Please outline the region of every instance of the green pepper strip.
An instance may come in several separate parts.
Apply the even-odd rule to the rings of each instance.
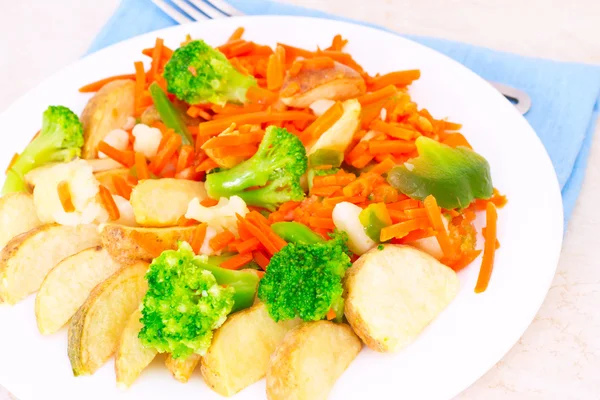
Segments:
[[[187,145],[192,145],[193,140],[179,112],[171,102],[166,94],[160,86],[154,81],[149,87],[149,91],[157,111],[166,127],[172,129],[182,137],[182,144]]]
[[[313,244],[323,242],[323,238],[311,230],[310,228],[303,224],[295,222],[278,222],[271,225],[271,227],[275,233],[287,242],[299,244]]]

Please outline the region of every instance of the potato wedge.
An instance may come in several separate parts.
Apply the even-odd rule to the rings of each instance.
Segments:
[[[123,262],[131,260],[141,260],[150,261],[158,255],[162,250],[173,249],[177,249],[177,245],[179,241],[190,241],[196,226],[182,227],[158,228],[147,228],[131,227],[115,224],[106,224],[100,226],[100,234],[103,247],[107,250],[112,257]]]
[[[121,128],[126,122],[128,117],[134,117],[134,112],[135,82],[131,80],[116,80],[105,85],[89,100],[80,118],[83,125],[85,142],[82,151],[82,158],[87,159],[92,159],[97,158],[98,154],[97,147],[107,134],[114,129]]]
[[[276,347],[283,339],[286,333],[299,324],[301,320],[293,320],[276,323],[269,316],[264,303],[258,303],[251,307],[231,315],[221,327],[215,332],[211,346],[202,359],[201,369],[205,382],[218,393],[225,396],[231,396],[265,376],[270,358]]]
[[[455,272],[428,254],[409,246],[386,245],[382,250],[373,249],[360,257],[347,272],[344,284],[346,292],[345,315],[356,333],[373,350],[384,352],[398,351],[410,344],[433,319],[453,300],[459,289],[459,282]]]
[[[39,332],[46,335],[54,333],[64,326],[86,300],[93,288],[117,271],[122,266],[111,258],[107,251],[100,246],[96,246],[81,251],[64,259],[54,266],[46,276],[36,296],[35,313]]]
[[[187,383],[197,366],[201,360],[201,356],[197,354],[193,354],[185,359],[175,359],[170,355],[168,355],[165,361],[165,364],[167,368],[171,373],[175,379],[182,383]]]
[[[281,99],[283,103],[291,107],[306,108],[316,101],[325,99],[330,100],[345,100],[356,97],[366,92],[366,86],[363,78],[358,72],[349,67],[335,61],[334,67],[330,68],[303,70],[294,77],[287,77],[282,88],[282,92],[291,84],[295,84],[299,85],[300,90],[292,96]]]
[[[38,219],[33,202],[33,198],[31,194],[20,192],[8,194],[0,198],[0,250],[12,239],[16,236],[35,228],[42,224]]]
[[[115,369],[117,386],[126,388],[131,386],[145,368],[153,361],[157,354],[156,349],[147,348],[143,345],[138,337],[138,335],[143,326],[140,320],[142,316],[141,308],[137,308],[128,319],[127,323],[119,339],[115,355]]]
[[[184,216],[187,210],[189,202],[194,198],[198,198],[200,201],[206,198],[206,192],[204,187],[204,183],[188,180],[168,178],[162,179],[154,179],[142,181],[133,189],[130,200],[134,211],[136,221],[140,226],[159,227],[172,226],[176,225],[180,217]]]
[[[41,226],[15,237],[5,246],[0,255],[0,297],[10,304],[14,304],[39,289],[47,273],[61,260],[86,248],[98,245],[101,241],[95,225],[82,225],[74,227],[50,224]]]
[[[95,178],[99,181],[100,184],[105,186],[111,193],[116,193],[115,187],[113,181],[113,177],[117,176],[126,179],[129,175],[129,170],[125,168],[120,168],[94,173]]]
[[[117,344],[131,314],[138,308],[147,289],[147,283],[145,279],[148,264],[144,262],[138,262],[122,268],[106,280],[94,288],[85,302],[73,317],[70,324],[68,334],[68,355],[75,376],[92,374],[107,361],[116,350]]]
[[[347,324],[338,324],[328,321],[318,321],[306,323],[295,328],[287,334],[272,356],[266,373],[267,396],[268,400],[311,400],[326,399],[336,381],[346,369],[362,348],[362,343]]]

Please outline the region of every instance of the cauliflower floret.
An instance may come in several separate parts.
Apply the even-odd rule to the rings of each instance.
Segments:
[[[206,223],[218,233],[223,232],[226,228],[237,236],[237,219],[236,215],[245,216],[249,211],[244,201],[239,196],[233,196],[229,199],[222,197],[219,201],[217,205],[210,207],[206,207],[202,206],[197,198],[192,199],[189,204],[185,217],[189,219],[193,219],[202,223]],[[208,238],[208,229],[206,236]]]
[[[61,163],[41,171],[33,192],[33,198],[38,218],[45,223],[57,223],[63,225],[74,225],[106,222],[108,218],[108,213],[97,198],[99,190],[99,183],[93,174],[93,168],[84,160],[75,160],[68,163]],[[64,181],[68,183],[72,201],[75,211],[69,213],[65,212],[58,194],[58,185]]]
[[[123,130],[127,131],[133,129],[136,124],[136,120],[134,117],[130,116],[128,117],[127,117],[126,121],[122,127]]]
[[[129,134],[125,130],[121,129],[115,129],[111,131],[104,137],[103,141],[116,149],[121,151],[126,150],[129,143]],[[100,158],[107,158],[107,155],[99,151],[98,156]]]
[[[130,202],[126,199],[118,195],[112,195],[113,199],[119,210],[120,217],[115,223],[128,226],[137,226],[134,213],[133,208]]]
[[[323,114],[331,107],[336,103],[335,101],[327,99],[321,99],[313,102],[309,107],[317,117],[322,115]]]
[[[162,134],[159,129],[150,127],[144,124],[138,124],[133,128],[132,133],[135,138],[134,147],[134,151],[142,153],[148,158],[155,156],[156,154],[162,138]]]

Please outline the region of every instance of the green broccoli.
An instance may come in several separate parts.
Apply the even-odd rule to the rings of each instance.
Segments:
[[[81,149],[84,143],[83,130],[82,124],[76,114],[66,107],[62,106],[50,106],[43,114],[42,127],[38,136],[26,147],[7,172],[6,179],[1,194],[26,191],[27,186],[24,180],[24,175],[33,169],[52,162],[67,162],[80,155]]]
[[[252,304],[259,276],[250,271],[230,271],[208,264],[208,258],[196,256],[187,242],[181,242],[178,250],[166,250],[152,262],[147,273],[148,291],[143,300],[142,317],[141,322],[144,326],[139,333],[139,337],[144,346],[154,348],[160,352],[170,352],[174,358],[185,358],[194,353],[204,354],[212,342],[213,331],[221,326],[232,311]]]
[[[322,320],[332,308],[336,313],[336,317],[339,321],[343,315],[343,292],[342,279],[351,263],[343,234],[337,234],[329,241],[311,244],[298,244],[290,243],[272,257],[265,275],[259,284],[258,295],[259,299],[265,303],[271,317],[276,321],[292,319],[298,317],[306,321]]]
[[[171,58],[165,66],[164,77],[167,82],[167,90],[176,95],[179,99],[192,104],[196,104],[209,102],[223,106],[226,102],[240,103],[246,102],[246,93],[249,87],[257,85],[256,81],[253,77],[244,75],[237,71],[222,53],[200,40],[195,40],[175,50]]]
[[[300,184],[300,179],[307,167],[306,151],[301,141],[294,135],[283,128],[271,126],[266,129],[266,133],[258,149],[254,156],[230,169],[207,175],[205,185],[208,195],[215,199],[222,197],[239,196],[249,205],[258,206],[273,211],[281,204],[288,201],[301,201],[304,197],[304,192]],[[246,190],[254,187],[259,187],[258,189]]]

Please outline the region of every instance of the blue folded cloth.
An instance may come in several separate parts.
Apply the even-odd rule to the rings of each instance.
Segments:
[[[591,143],[600,106],[600,67],[596,66],[531,58],[441,39],[404,35],[413,40],[436,50],[456,60],[486,79],[503,83],[526,91],[532,99],[532,107],[526,117],[548,151],[556,172],[562,190],[565,224],[569,219],[582,185]],[[88,51],[92,52],[124,39],[177,24],[148,0],[122,0],[120,7],[99,34]],[[263,0],[229,0],[232,5],[247,15],[294,15],[326,18],[356,22],[315,10]],[[388,30],[372,24],[357,22],[362,24],[384,30]]]

